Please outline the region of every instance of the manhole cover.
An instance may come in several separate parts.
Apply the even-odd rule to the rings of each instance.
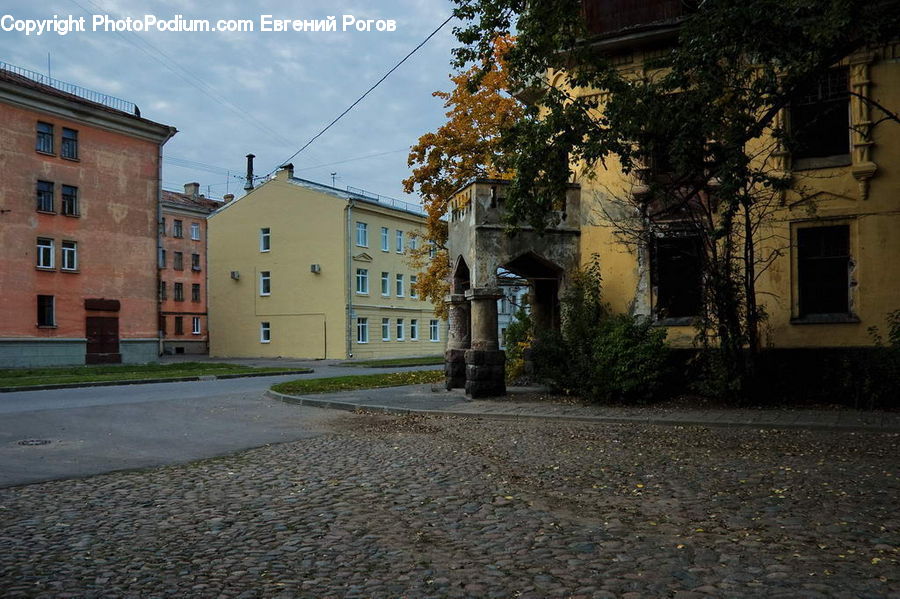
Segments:
[[[38,446],[50,444],[51,442],[50,440],[42,439],[26,439],[18,442],[19,445],[26,446]]]

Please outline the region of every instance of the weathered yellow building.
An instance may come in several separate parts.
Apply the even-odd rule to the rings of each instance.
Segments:
[[[361,358],[434,355],[443,353],[447,324],[434,316],[433,307],[415,294],[416,272],[408,263],[406,251],[420,241],[409,233],[424,231],[424,216],[418,206],[323,185],[293,177],[293,165],[285,165],[270,180],[213,213],[208,220],[208,272],[210,356],[222,357]]]
[[[885,331],[887,313],[900,308],[900,125],[889,121],[870,127],[885,114],[859,97],[869,97],[896,111],[900,105],[900,44],[857,51],[836,64],[825,77],[813,84],[803,98],[777,117],[789,129],[802,119],[812,130],[803,133],[811,143],[793,156],[781,147],[770,155],[774,167],[790,178],[792,188],[774,202],[758,234],[758,258],[774,257],[757,279],[757,299],[767,315],[762,343],[777,348],[867,346],[874,342],[868,328],[875,326]],[[576,181],[581,187],[580,253],[582,264],[599,254],[606,300],[616,311],[647,315],[669,328],[669,341],[676,346],[690,346],[697,332],[692,325],[699,308],[702,274],[689,235],[658,236],[654,244],[627,244],[612,220],[629,218],[624,208],[641,186],[640,178],[623,174],[614,158],[591,173],[576,165]],[[600,36],[599,44],[608,44],[611,59],[624,70],[641,76],[649,59],[657,58],[676,29],[680,14],[672,2],[672,14],[650,26],[623,29]],[[549,72],[548,84],[565,87],[565,72]]]

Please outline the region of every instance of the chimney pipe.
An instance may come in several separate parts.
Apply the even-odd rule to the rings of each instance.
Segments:
[[[249,191],[254,189],[253,178],[253,160],[256,156],[252,154],[246,155],[247,161],[247,165],[246,182],[244,186],[244,191]]]
[[[192,197],[193,198],[197,198],[199,195],[200,184],[196,182],[193,182],[184,184],[184,193]]]

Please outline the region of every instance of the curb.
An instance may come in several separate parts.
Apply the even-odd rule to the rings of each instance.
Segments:
[[[308,374],[313,373],[314,369],[303,369],[260,373],[206,375],[153,379],[137,379],[113,381],[105,381],[38,385],[14,387],[0,387],[0,393],[27,391],[52,390],[78,388],[116,386],[182,382],[210,381],[217,380],[271,376],[278,376],[298,374]]]
[[[366,412],[399,415],[412,414],[434,416],[447,416],[501,420],[547,420],[563,422],[584,422],[598,424],[647,424],[665,426],[694,426],[728,428],[789,429],[823,431],[866,432],[896,433],[900,432],[900,428],[871,425],[837,425],[817,423],[761,423],[721,420],[680,419],[661,417],[609,417],[538,414],[484,412],[461,410],[440,410],[405,408],[312,398],[308,396],[295,396],[278,393],[270,389],[264,394],[268,398],[291,404],[328,409],[356,412]]]

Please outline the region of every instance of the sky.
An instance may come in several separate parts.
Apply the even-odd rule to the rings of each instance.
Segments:
[[[178,134],[164,146],[163,188],[179,191],[186,182],[197,181],[206,195],[220,199],[227,192],[241,196],[247,153],[255,153],[255,173],[262,176],[278,167],[351,104],[445,20],[452,12],[451,0],[305,0],[273,2],[258,0],[5,0],[0,13],[16,20],[85,17],[85,30],[62,35],[52,32],[28,35],[17,31],[0,31],[0,61],[46,74],[49,66],[51,77],[136,103],[143,117],[178,128]],[[443,104],[431,92],[450,89],[451,51],[455,44],[451,21],[355,108],[293,160],[296,176],[344,188],[349,186],[417,203],[418,197],[404,194],[401,181],[411,173],[407,163],[408,150],[422,134],[436,129],[445,121]],[[93,31],[93,15],[107,15],[112,19],[144,19],[145,14],[167,21],[179,15],[189,19],[246,19],[253,22],[254,32]],[[323,19],[335,15],[338,31],[260,31],[262,14],[278,19]],[[359,31],[352,23],[343,31],[345,15],[358,19],[395,20],[396,31]]]

